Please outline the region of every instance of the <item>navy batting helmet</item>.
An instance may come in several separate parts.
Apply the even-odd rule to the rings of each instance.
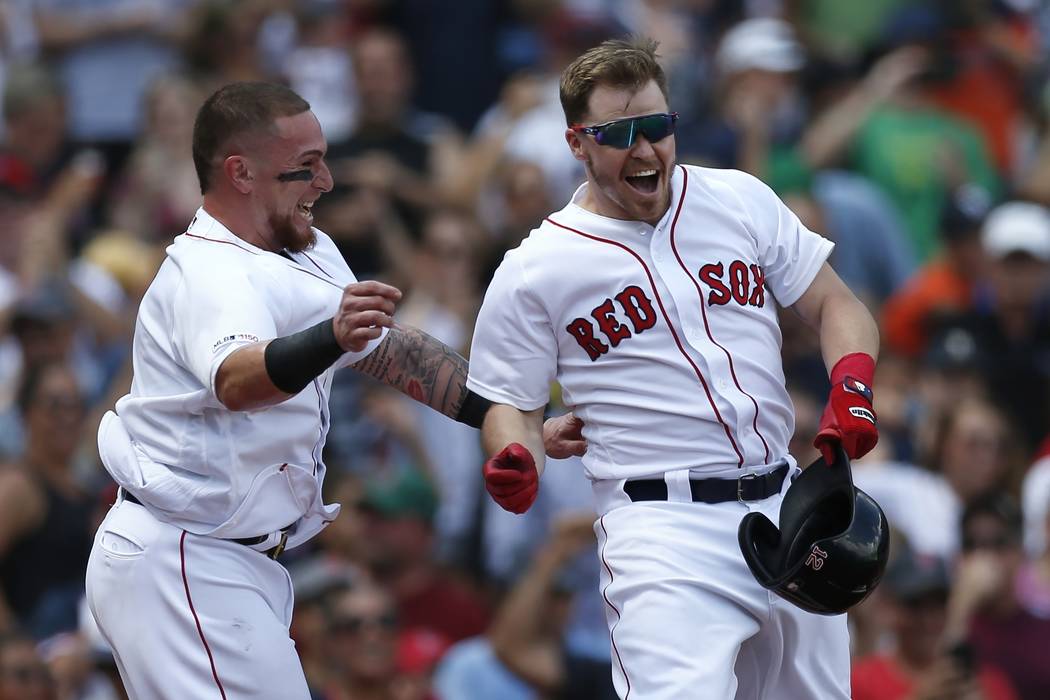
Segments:
[[[853,485],[848,457],[839,445],[834,463],[829,465],[821,457],[803,471],[790,486],[781,504],[779,529],[762,513],[750,513],[743,518],[738,531],[739,543],[745,560],[759,583],[804,610],[825,615],[840,614],[860,602],[876,587],[885,569],[889,546],[889,529],[884,513],[873,499]]]

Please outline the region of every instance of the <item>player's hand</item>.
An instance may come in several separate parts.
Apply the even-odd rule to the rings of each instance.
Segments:
[[[562,459],[574,456],[581,456],[586,452],[587,446],[582,434],[583,421],[570,412],[566,414],[546,420],[543,426],[543,441],[546,455],[555,459]]]
[[[499,453],[487,461],[482,468],[487,490],[494,500],[504,509],[517,514],[525,513],[536,499],[538,488],[538,474],[533,457],[527,448],[518,443],[511,443]]]
[[[368,342],[380,336],[383,328],[393,327],[393,316],[396,302],[401,299],[402,293],[396,288],[377,281],[371,280],[347,285],[344,289],[339,309],[334,318],[334,327],[336,338],[342,348],[348,352],[356,352],[364,349]]]
[[[832,386],[827,405],[822,415],[818,432],[813,444],[820,451],[828,464],[834,463],[834,446],[840,443],[850,459],[858,459],[875,447],[878,440],[877,419],[872,404],[871,376],[874,370],[874,360],[869,356],[858,352],[842,358],[831,372]]]

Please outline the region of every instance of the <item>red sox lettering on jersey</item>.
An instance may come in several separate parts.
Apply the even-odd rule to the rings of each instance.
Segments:
[[[671,181],[671,207],[657,225],[602,217],[579,206],[582,189],[563,210],[553,214],[516,249],[508,253],[488,289],[474,336],[468,387],[491,400],[531,411],[548,403],[550,382],[559,381],[566,401],[585,422],[585,436],[601,437],[582,459],[591,479],[619,479],[681,469],[720,474],[747,466],[767,464],[784,457],[793,427],[791,404],[784,385],[776,305],[792,305],[807,288],[832,249],[832,243],[805,228],[766,186],[746,173],[677,165]]]
[[[593,361],[632,336],[632,331],[618,320],[613,303],[614,298],[620,310],[629,320],[635,334],[653,327],[657,321],[652,302],[638,285],[630,285],[612,298],[608,298],[589,312],[592,319],[580,317],[573,320],[566,328]],[[759,265],[753,263],[749,265],[739,260],[735,260],[727,266],[721,263],[703,265],[699,271],[699,277],[711,290],[707,298],[709,306],[723,305],[733,301],[742,306],[747,305],[761,307],[765,305],[764,276]],[[728,283],[722,279],[728,266],[729,272]],[[600,333],[604,340],[597,335],[596,331]]]

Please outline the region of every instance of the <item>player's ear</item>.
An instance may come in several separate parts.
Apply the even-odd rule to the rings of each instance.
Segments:
[[[570,128],[567,128],[565,132],[565,138],[574,158],[580,161],[586,161],[586,156],[583,150],[583,145],[578,133]]]
[[[251,165],[247,159],[240,155],[232,155],[223,160],[223,172],[235,189],[243,194],[247,194],[252,191],[254,183],[254,178]]]

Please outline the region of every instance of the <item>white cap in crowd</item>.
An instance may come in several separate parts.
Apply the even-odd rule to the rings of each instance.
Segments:
[[[745,20],[732,27],[723,37],[716,54],[716,64],[723,75],[754,69],[780,73],[796,71],[802,67],[805,61],[804,51],[790,24],[781,19],[766,17]]]
[[[981,236],[984,249],[991,257],[1000,258],[1012,253],[1019,252],[1026,253],[1039,260],[1050,262],[1050,212],[1044,207],[1035,203],[1015,201],[1002,204],[991,211],[985,221]]]

